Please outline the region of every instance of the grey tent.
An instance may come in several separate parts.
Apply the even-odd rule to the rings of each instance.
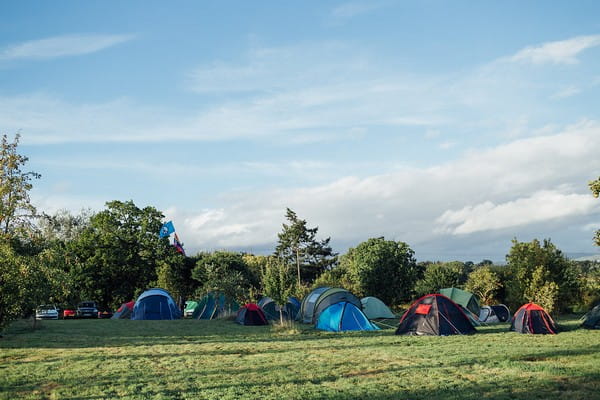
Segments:
[[[336,303],[344,301],[350,302],[360,309],[362,309],[362,305],[358,297],[357,297],[345,289],[339,288],[320,287],[314,290],[305,297],[301,305],[301,308],[299,314],[300,320],[304,323],[316,323],[320,313],[329,306]]]
[[[362,309],[367,318],[371,320],[376,319],[388,319],[395,318],[395,316],[387,306],[379,299],[375,297],[366,297],[361,299]]]
[[[600,329],[600,304],[598,304],[589,311],[584,317],[584,321],[582,325],[584,328],[593,329]]]

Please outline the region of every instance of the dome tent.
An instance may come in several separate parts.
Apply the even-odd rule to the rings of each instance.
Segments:
[[[199,319],[213,319],[225,315],[235,313],[239,310],[240,306],[235,300],[228,297],[223,293],[215,292],[210,292],[202,298],[197,304],[192,314],[192,318]]]
[[[303,323],[316,323],[319,315],[322,311],[330,305],[343,301],[347,301],[353,304],[360,309],[362,309],[362,305],[358,297],[357,297],[345,289],[339,288],[319,287],[307,295],[304,299],[302,303],[299,315],[300,318]]]
[[[257,303],[259,307],[261,307],[264,312],[267,319],[272,320],[280,320],[280,308],[281,308],[283,319],[290,320],[294,320],[300,308],[300,302],[297,298],[293,297],[289,297],[285,305],[281,307],[275,303],[273,299],[269,297],[264,297]]]
[[[117,312],[115,312],[111,318],[112,319],[130,319],[132,314],[135,303],[134,301],[129,301],[131,302],[124,303],[118,308]]]
[[[600,304],[598,304],[589,311],[584,317],[585,318],[583,323],[582,324],[583,327],[589,329],[600,329]]]
[[[158,288],[153,288],[142,293],[135,302],[131,319],[134,320],[166,320],[181,319],[181,313],[175,302],[166,290]]]
[[[378,319],[386,319],[397,318],[386,305],[379,299],[375,297],[365,297],[361,299],[362,310],[369,320]]]
[[[488,324],[507,322],[510,318],[510,312],[507,306],[500,304],[499,305],[487,306],[481,306],[479,316],[479,321]]]
[[[458,334],[471,334],[476,333],[475,329],[461,307],[449,298],[441,294],[428,294],[415,301],[401,318],[395,334],[402,335],[427,335],[442,336]]]
[[[242,325],[267,325],[269,324],[265,315],[263,311],[257,304],[250,303],[245,305],[239,309],[236,317],[235,322]]]
[[[519,308],[512,318],[510,330],[521,333],[538,334],[556,334],[557,330],[554,322],[547,312],[540,306],[534,303],[528,303]]]
[[[319,316],[315,328],[321,330],[337,332],[350,331],[378,330],[379,328],[372,324],[361,310],[354,304],[346,301],[342,301],[331,305],[324,309]]]

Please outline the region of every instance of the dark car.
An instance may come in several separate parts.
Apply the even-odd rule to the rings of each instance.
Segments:
[[[92,301],[85,301],[78,304],[77,308],[76,313],[77,318],[98,318],[98,309],[96,303]]]

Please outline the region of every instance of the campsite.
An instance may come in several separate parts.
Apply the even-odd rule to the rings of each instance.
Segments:
[[[389,328],[340,334],[314,330],[311,325],[298,324],[284,330],[275,326],[243,326],[228,320],[135,321],[131,320],[71,320],[43,321],[40,329],[33,332],[25,322],[14,323],[0,342],[0,399],[145,399],[363,399],[548,399],[552,398],[599,399],[598,382],[600,358],[600,331],[581,329],[579,317],[570,316],[557,320],[563,330],[557,335],[525,335],[508,331],[509,323],[478,327],[478,334],[465,336],[398,336]]]

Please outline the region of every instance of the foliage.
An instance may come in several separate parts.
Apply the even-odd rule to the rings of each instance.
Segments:
[[[49,215],[43,212],[38,221],[38,228],[42,237],[47,241],[55,242],[58,241],[69,241],[77,239],[82,232],[89,226],[91,216],[93,215],[92,211],[88,209],[89,210],[82,210],[79,215],[73,215],[67,210],[59,210],[53,215]]]
[[[515,239],[509,253],[506,257],[509,276],[506,286],[507,292],[507,301],[512,309],[518,307],[534,296],[533,291],[542,288],[547,292],[544,296],[549,298],[555,289],[552,283],[556,284],[558,293],[555,301],[556,309],[563,312],[578,299],[579,289],[579,284],[576,270],[574,266],[550,240],[546,239],[541,243],[536,239],[530,242],[519,242]]]
[[[18,235],[22,233],[32,225],[32,220],[36,214],[36,210],[30,201],[29,192],[33,186],[31,182],[32,179],[38,179],[42,176],[35,172],[23,172],[22,170],[29,158],[17,153],[17,149],[20,137],[20,134],[15,135],[13,142],[9,142],[7,135],[3,134],[0,144],[0,235],[4,235],[5,238]]]
[[[500,289],[502,288],[502,283],[498,274],[488,266],[478,267],[469,274],[465,287],[466,290],[476,295],[480,300],[482,304],[494,304],[498,302]]]
[[[393,241],[381,238],[373,238],[361,243],[355,248],[349,249],[348,253],[341,258],[340,263],[341,268],[346,271],[349,279],[352,284],[351,290],[360,297],[373,296],[380,298],[385,304],[396,304],[410,299],[417,276],[417,268],[413,250],[406,243]]]
[[[600,176],[599,178],[595,180],[588,183],[589,187],[592,192],[594,197],[597,198],[600,196]],[[594,243],[598,246],[600,246],[600,229],[595,232]]]
[[[0,332],[12,321],[18,318],[22,312],[22,302],[25,295],[25,291],[24,287],[27,279],[25,262],[22,257],[19,257],[8,243],[0,243]]]
[[[294,289],[294,279],[289,267],[281,259],[272,258],[263,269],[261,276],[261,281],[264,295],[269,297],[280,307],[280,324],[283,325],[283,318],[282,309]]]
[[[212,253],[205,253],[200,256],[195,267],[192,271],[192,278],[199,282],[200,286],[197,293],[197,297],[201,297],[210,292],[222,292],[227,296],[234,299],[240,303],[247,302],[251,300],[259,284],[259,279],[247,266],[241,253],[225,251],[217,251]]]
[[[416,282],[415,290],[418,296],[425,295],[431,293],[437,293],[441,288],[457,287],[461,287],[466,280],[466,273],[464,264],[459,261],[453,261],[451,262],[438,262],[421,264],[421,266],[424,270],[421,278]]]
[[[89,224],[76,239],[68,242],[65,250],[69,259],[69,272],[74,282],[80,300],[94,300],[104,307],[116,308],[121,304],[134,298],[135,294],[148,288],[157,278],[156,273],[159,265],[176,263],[179,259],[174,256],[174,251],[167,238],[159,239],[158,234],[164,215],[152,207],[139,208],[132,202],[111,201],[106,204],[106,209],[92,216]]]
[[[576,311],[586,311],[600,302],[600,262],[596,261],[582,261],[578,262],[574,262],[575,269],[576,267],[580,289],[579,304],[575,304]]]
[[[359,288],[351,278],[347,268],[348,263],[344,260],[347,255],[342,255],[340,258],[340,264],[325,272],[316,279],[311,288],[312,289],[319,287],[337,287],[344,288],[353,293],[358,293]]]
[[[283,224],[283,228],[282,232],[278,234],[278,243],[275,250],[274,255],[289,264],[293,264],[296,268],[298,286],[302,283],[312,283],[320,274],[334,266],[337,261],[337,253],[334,253],[329,244],[330,238],[322,240],[317,240],[316,237],[318,231],[318,227],[312,228],[307,228],[307,222],[298,218],[295,212],[288,208],[285,215],[290,224]]]
[[[524,292],[524,296],[527,301],[535,303],[539,305],[549,313],[553,313],[558,299],[559,288],[557,284],[549,279],[549,272],[544,266],[537,266],[534,270]]]

